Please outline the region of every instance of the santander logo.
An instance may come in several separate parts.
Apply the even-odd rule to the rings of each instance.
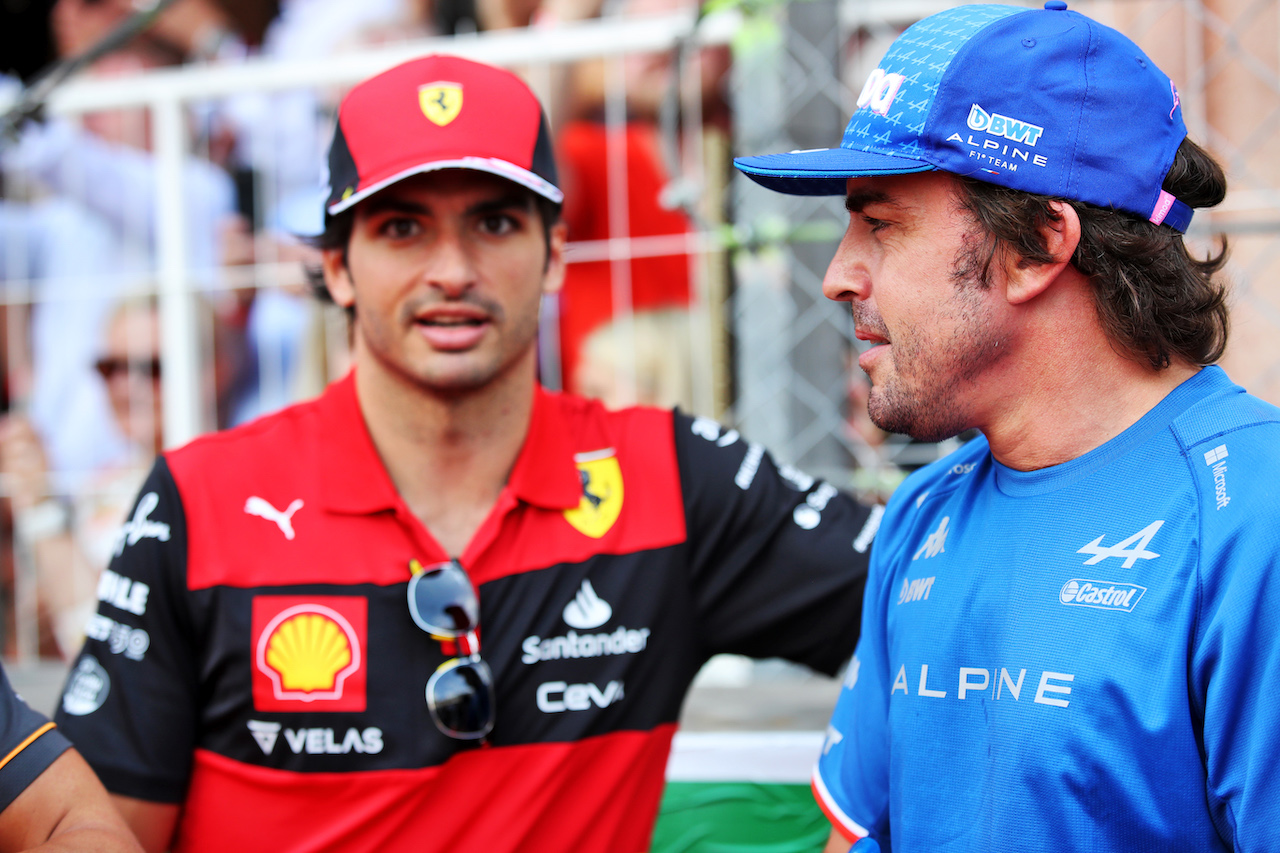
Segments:
[[[580,630],[594,629],[606,623],[612,617],[612,607],[597,595],[589,580],[584,579],[580,589],[574,598],[563,610],[563,619],[570,627]]]

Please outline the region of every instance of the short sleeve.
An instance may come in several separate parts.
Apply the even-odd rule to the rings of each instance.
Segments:
[[[862,597],[867,568],[867,555],[879,516],[844,492],[788,466],[778,466],[764,448],[706,418],[693,419],[677,413],[673,420],[691,556],[693,593],[704,640],[709,653],[731,652],[757,657],[783,656],[826,673],[834,673],[848,657],[858,637]]]
[[[197,674],[186,586],[186,537],[184,515],[178,491],[164,459],[160,457],[150,473],[129,516],[117,536],[114,555],[98,586],[99,610],[86,627],[86,645],[72,667],[55,719],[111,792],[146,800],[176,803],[184,798],[194,749],[198,710],[196,692]]]
[[[1260,490],[1233,494],[1226,510],[1253,505],[1254,511],[1241,519],[1238,527],[1220,534],[1214,532],[1217,509],[1211,504],[1206,509],[1205,535],[1206,557],[1201,570],[1199,628],[1192,660],[1192,711],[1202,719],[1204,757],[1207,774],[1207,802],[1218,833],[1233,850],[1243,853],[1275,849],[1276,826],[1280,824],[1280,775],[1274,770],[1280,763],[1280,727],[1276,726],[1274,698],[1280,690],[1280,528],[1274,516],[1277,497],[1273,481]],[[1249,461],[1244,446],[1231,446],[1232,467],[1241,471],[1275,471],[1264,457],[1275,451],[1265,448],[1257,460]],[[1266,505],[1270,520],[1258,509]]]
[[[70,747],[70,743],[56,729],[52,722],[26,705],[14,692],[4,672],[0,668],[0,811],[7,807],[64,752]]]
[[[887,837],[889,809],[889,753],[888,698],[890,694],[890,677],[885,633],[887,601],[885,574],[876,557],[878,553],[873,558],[861,622],[866,627],[846,671],[840,694],[829,725],[813,778],[814,796],[833,826],[850,840],[868,836],[882,840]]]

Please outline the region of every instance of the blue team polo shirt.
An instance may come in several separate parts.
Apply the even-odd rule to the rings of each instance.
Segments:
[[[874,549],[862,620],[864,632],[847,675],[813,782],[819,801],[839,828],[901,851],[1051,850],[1055,851],[1276,850],[1280,845],[1280,640],[1280,410],[1245,393],[1214,366],[1187,380],[1131,428],[1084,456],[1052,468],[1022,473],[995,462],[983,438],[911,476],[891,499]]]

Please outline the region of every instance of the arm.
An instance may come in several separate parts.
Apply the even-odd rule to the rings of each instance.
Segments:
[[[113,794],[110,799],[138,839],[147,853],[163,853],[168,850],[173,837],[181,807],[172,804],[153,802]]]
[[[34,850],[43,853],[71,853],[75,851],[95,851],[99,853],[138,853],[141,849],[90,768],[74,750],[68,750],[58,758],[0,814],[0,851]]]
[[[180,497],[164,457],[159,457],[116,542],[115,556],[99,588],[99,613],[88,622],[86,644],[71,672],[55,717],[61,732],[73,740],[138,833],[147,849],[164,850],[188,786],[199,718],[197,650],[194,643],[191,611],[186,596],[186,527]]]
[[[857,641],[870,544],[880,515],[831,486],[789,466],[777,464],[762,447],[708,419],[693,420],[677,413],[673,423],[686,513],[692,587],[706,648],[710,653],[731,652],[760,658],[780,656],[832,675],[848,659]]]

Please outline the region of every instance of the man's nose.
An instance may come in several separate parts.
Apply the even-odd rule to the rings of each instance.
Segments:
[[[824,294],[827,298],[835,301],[850,302],[867,298],[870,291],[870,281],[865,265],[861,261],[861,255],[851,230],[844,236],[824,276],[822,288]]]
[[[476,283],[477,272],[475,262],[464,238],[455,232],[449,231],[440,236],[434,243],[424,274],[427,284],[442,291],[447,298],[458,298]]]

